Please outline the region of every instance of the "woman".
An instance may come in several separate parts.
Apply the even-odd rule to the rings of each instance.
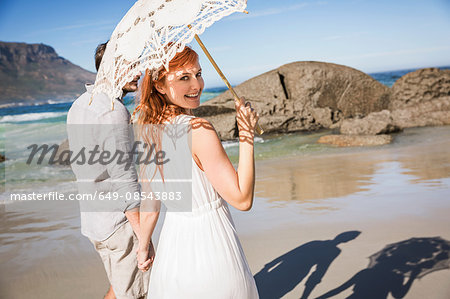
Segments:
[[[254,162],[253,143],[254,131],[258,116],[249,103],[237,103],[237,120],[240,140],[239,167],[235,170],[225,152],[214,128],[208,121],[193,116],[191,109],[197,108],[200,104],[200,96],[204,86],[197,54],[191,48],[187,47],[172,59],[169,65],[169,73],[164,68],[152,76],[147,70],[141,89],[138,124],[188,125],[192,135],[192,146],[186,139],[180,138],[175,142],[167,130],[157,132],[153,130],[148,131],[141,137],[146,143],[157,144],[156,149],[173,145],[176,150],[185,149],[189,156],[189,161],[183,160],[177,162],[176,157],[156,169],[145,169],[143,175],[148,181],[156,182],[158,178],[167,178],[181,171],[192,161],[189,171],[193,181],[188,183],[192,192],[191,212],[170,212],[171,207],[180,211],[184,208],[177,207],[178,201],[163,201],[170,211],[166,214],[151,275],[148,298],[258,298],[256,286],[235,230],[233,222],[226,202],[239,210],[248,211],[252,205],[254,189]],[[159,206],[148,208],[153,201],[144,200],[141,205],[141,233],[138,255],[139,268],[147,270],[151,262],[148,247],[159,213]],[[171,183],[143,184],[143,192],[148,193],[163,185],[162,190]],[[177,187],[183,189],[181,182]]]

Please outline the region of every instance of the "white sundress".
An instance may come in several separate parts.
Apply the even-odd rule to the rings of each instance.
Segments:
[[[151,270],[148,298],[153,299],[165,298],[176,299],[180,298],[205,299],[248,299],[259,298],[256,285],[235,230],[234,224],[227,204],[215,190],[203,171],[197,165],[193,159],[186,139],[180,138],[175,142],[163,134],[163,147],[172,146],[178,150],[188,150],[191,163],[169,163],[164,166],[164,174],[166,178],[181,172],[185,168],[190,167],[192,174],[192,212],[178,212],[170,211],[166,213],[157,248],[154,263]],[[194,116],[179,115],[171,121],[175,125],[179,124],[189,127],[189,122]],[[179,208],[176,201],[162,201],[170,209]],[[152,190],[161,188],[161,184],[155,187],[152,182]]]

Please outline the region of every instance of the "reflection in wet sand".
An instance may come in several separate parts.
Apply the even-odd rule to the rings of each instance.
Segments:
[[[299,158],[277,161],[277,163],[261,163],[257,170],[258,175],[256,188],[257,192],[257,196],[265,197],[272,201],[290,201],[309,202],[318,201],[329,198],[342,197],[357,192],[367,190],[371,179],[376,169],[376,164],[385,161],[372,159],[366,155],[353,155],[347,154],[339,156],[322,156]]]
[[[2,245],[0,249],[0,270],[3,275],[0,276],[0,298],[100,298],[107,287],[101,263],[88,240],[81,236],[79,224],[79,210],[77,202],[15,202],[0,205],[0,240]],[[99,286],[84,290],[85,286],[89,285],[94,278]]]
[[[403,165],[406,168],[405,173],[417,177],[413,182],[422,182],[441,179],[446,177],[450,177],[450,140],[447,140],[433,146],[424,146],[419,149],[413,149],[412,152],[400,157],[399,160]]]
[[[73,214],[73,203],[43,204],[40,202],[19,202],[6,205],[2,205],[2,210],[0,213],[0,236],[4,241],[3,246],[12,243],[18,243],[30,238],[41,240],[51,239],[60,235],[64,231],[78,229],[76,214]]]
[[[427,128],[411,129],[397,136],[395,144],[363,150],[353,149],[333,154],[326,154],[311,156],[299,156],[268,161],[261,161],[257,166],[256,196],[262,197],[273,203],[292,202],[317,204],[306,208],[332,210],[337,209],[336,205],[324,203],[326,199],[344,197],[358,192],[370,190],[372,185],[377,184],[379,174],[378,171],[390,163],[398,164],[400,177],[395,178],[399,182],[406,180],[411,184],[426,183],[430,187],[439,187],[441,179],[450,177],[450,130],[447,126],[437,128]]]

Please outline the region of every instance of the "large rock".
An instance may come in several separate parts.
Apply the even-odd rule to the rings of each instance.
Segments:
[[[379,112],[374,112],[363,118],[359,119],[347,119],[342,122],[340,129],[341,134],[345,134],[370,135],[392,133],[404,128],[428,126],[450,125],[450,70],[440,70],[436,68],[428,68],[415,71],[407,74],[402,77],[393,85],[390,106],[390,111],[386,110]]]
[[[416,127],[431,126],[450,125],[450,96],[447,96],[438,98],[420,103],[413,106],[395,110],[391,112],[391,114],[393,121],[393,125],[403,128]]]
[[[360,119],[347,119],[343,121],[340,130],[340,134],[359,135],[371,135],[393,133],[405,128],[415,127],[432,126],[450,125],[450,97],[448,96],[416,104],[417,105],[391,111],[385,110],[378,112],[370,113],[367,117]]]
[[[305,130],[316,130],[322,128],[332,128],[338,125],[344,118],[365,116],[372,112],[380,111],[388,108],[389,100],[389,89],[368,75],[352,68],[335,64],[319,62],[296,62],[285,65],[244,82],[235,88],[236,92],[251,102],[260,115],[260,125],[267,133],[276,132],[289,132]],[[199,110],[193,112],[198,116],[205,117],[213,123],[221,139],[233,139],[237,134],[237,127],[235,121],[234,104],[232,94],[228,91],[205,103],[208,106],[215,106],[219,112],[226,109],[231,112],[221,113],[213,115],[204,112],[212,109]]]
[[[394,124],[394,120],[389,110],[385,110],[378,112],[374,112],[370,114],[366,117],[362,119],[347,119],[343,121],[340,130],[340,134],[355,135],[369,135],[386,134],[400,131],[400,127]]]
[[[380,111],[388,107],[389,99],[389,89],[365,73],[349,67],[329,63],[317,62],[297,62],[280,67],[279,72],[284,78],[285,85],[289,96],[293,101],[293,109],[299,111],[303,109],[320,108],[328,108],[339,113],[342,118],[346,118],[358,116],[363,116],[375,111]]]
[[[327,135],[322,137],[316,142],[324,144],[329,144],[341,147],[369,146],[375,146],[389,144],[393,139],[391,135],[331,135]]]
[[[421,103],[429,102],[442,97],[450,96],[450,70],[441,70],[437,68],[425,68],[409,73],[398,79],[392,87],[392,97],[389,109],[392,111],[416,106]]]
[[[403,128],[425,126],[450,125],[450,70],[442,70],[435,68],[426,68],[409,73],[398,80],[392,87],[392,98],[390,106],[392,116],[394,124]]]
[[[4,162],[6,159],[6,157],[4,155],[0,154],[0,163]]]

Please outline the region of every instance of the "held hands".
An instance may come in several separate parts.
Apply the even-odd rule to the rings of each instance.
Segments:
[[[251,102],[245,102],[245,97],[240,97],[239,101],[235,101],[236,115],[237,123],[239,131],[239,140],[247,142],[253,144],[254,133],[257,122],[259,118],[258,114],[251,106]]]
[[[150,243],[147,248],[143,249],[139,248],[137,252],[138,269],[142,270],[144,272],[148,271],[153,262],[155,255],[155,251],[153,245],[153,244],[150,240]]]

